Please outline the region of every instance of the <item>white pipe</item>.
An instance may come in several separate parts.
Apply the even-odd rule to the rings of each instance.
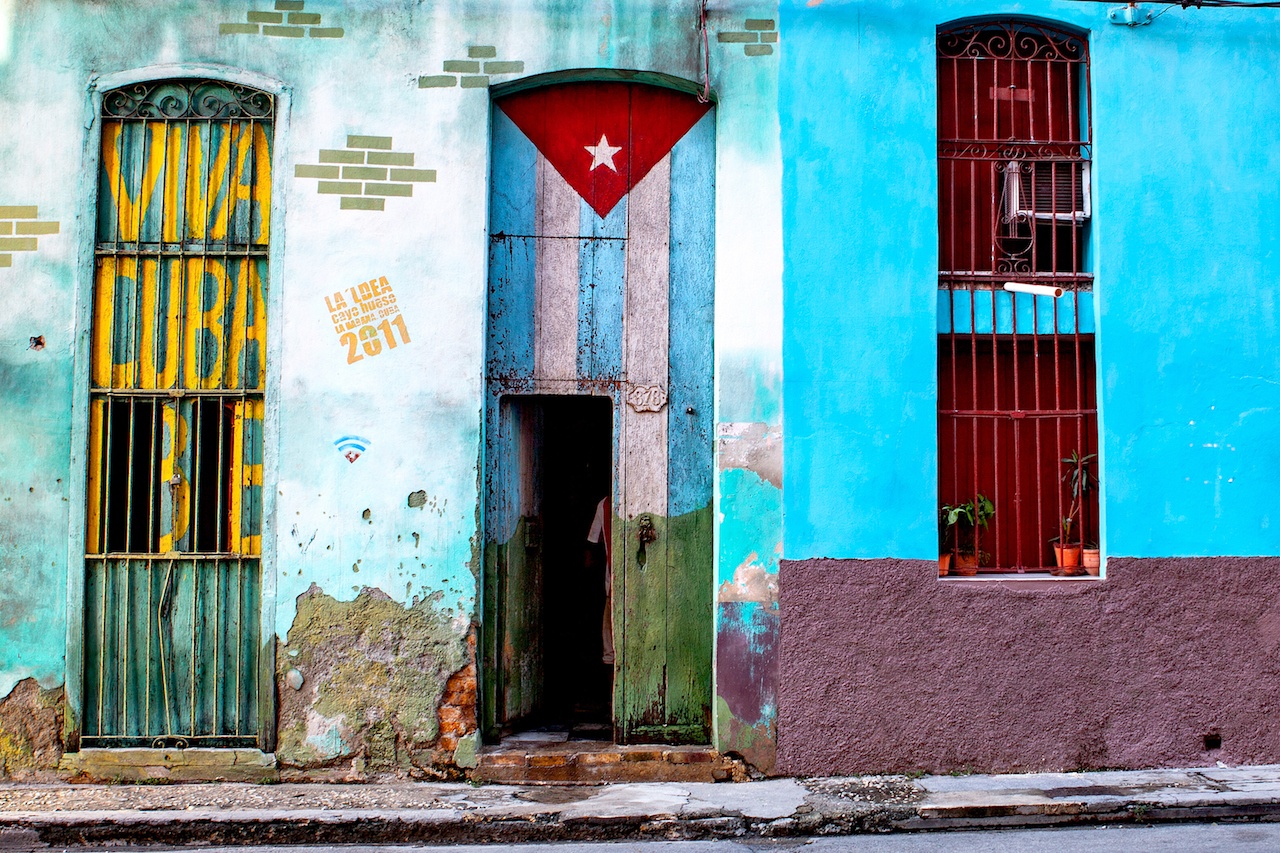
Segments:
[[[1043,285],[1015,282],[1007,282],[1002,285],[1005,291],[1024,293],[1055,298],[1061,297],[1065,291],[1060,287],[1049,285]]]

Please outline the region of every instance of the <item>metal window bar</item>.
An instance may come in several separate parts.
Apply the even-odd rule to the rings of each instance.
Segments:
[[[92,341],[86,571],[86,697],[81,746],[255,746],[259,727],[256,691],[260,628],[261,471],[271,139],[274,104],[271,95],[228,83],[192,79],[139,84],[104,95]]]
[[[1074,450],[1082,455],[1097,452],[1097,424],[1093,334],[1082,326],[1077,297],[1093,288],[1085,254],[1090,214],[1089,46],[1083,37],[1034,22],[977,22],[938,32],[940,310],[945,312],[939,337],[939,495],[943,504],[957,505],[986,496],[996,507],[988,527],[967,528],[947,542],[956,562],[962,553],[979,555],[980,571],[1043,571],[1055,566],[1050,540],[1061,531],[1063,516],[1072,516],[1071,542],[1097,538],[1097,491],[1088,491],[1074,513],[1063,459]],[[1067,292],[1063,299],[1003,292],[1004,282],[1052,284]]]

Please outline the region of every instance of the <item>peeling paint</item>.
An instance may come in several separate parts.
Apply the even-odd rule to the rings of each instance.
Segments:
[[[52,778],[63,751],[61,736],[63,721],[63,691],[61,687],[44,689],[31,677],[18,682],[11,692],[0,703],[0,779],[31,781]]]
[[[718,428],[719,446],[719,465],[721,470],[742,469],[751,471],[777,488],[782,488],[782,438],[780,428],[764,423],[750,422],[746,423],[721,423]]]
[[[767,605],[776,609],[778,605],[778,575],[767,571],[759,562],[758,553],[752,552],[735,570],[732,581],[721,584],[717,598],[720,603],[735,602],[753,602]]]
[[[437,595],[405,607],[379,589],[363,588],[353,601],[341,602],[313,586],[297,600],[297,615],[280,650],[280,730],[277,757],[282,765],[307,768],[349,759],[372,770],[403,770],[432,762],[441,731],[437,711],[451,676],[467,666],[467,644],[454,621],[436,608]],[[294,669],[304,677],[300,689],[282,689]],[[470,698],[474,708],[474,674]]]

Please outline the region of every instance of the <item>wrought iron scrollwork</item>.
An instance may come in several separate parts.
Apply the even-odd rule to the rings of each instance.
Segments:
[[[192,78],[137,83],[106,92],[102,104],[102,113],[104,117],[131,119],[227,119],[234,118],[270,120],[274,113],[274,97],[268,93],[239,84],[213,80]]]
[[[1040,23],[1020,21],[1014,22],[976,22],[940,32],[937,41],[938,56],[944,58],[981,58],[1075,62],[1084,63],[1088,57],[1087,43],[1084,38]]]

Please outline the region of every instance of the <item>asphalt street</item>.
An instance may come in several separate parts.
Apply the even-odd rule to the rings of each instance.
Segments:
[[[201,848],[202,853],[464,853],[483,853],[500,850],[504,853],[703,853],[783,853],[794,850],[806,853],[1169,853],[1226,853],[1272,853],[1280,849],[1280,824],[1224,823],[1220,824],[1191,824],[968,831],[865,835],[810,839],[715,841],[570,843],[470,846],[293,846]]]

